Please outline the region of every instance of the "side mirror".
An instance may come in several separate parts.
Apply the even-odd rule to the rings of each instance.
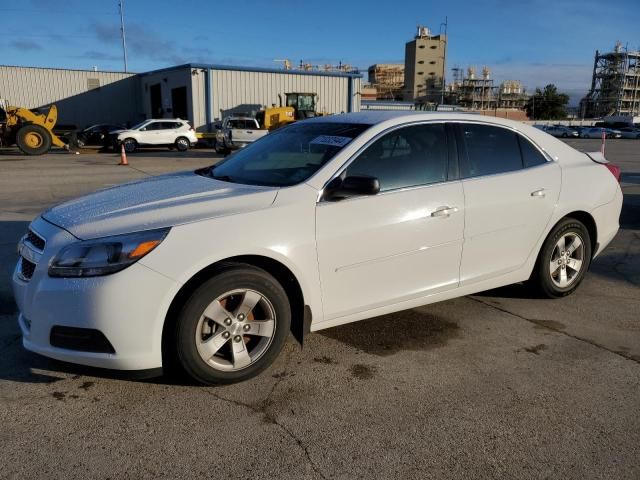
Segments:
[[[326,187],[324,192],[323,199],[333,201],[337,201],[348,198],[359,196],[367,196],[376,195],[380,190],[379,179],[369,176],[348,176],[343,179],[339,177],[334,178]]]

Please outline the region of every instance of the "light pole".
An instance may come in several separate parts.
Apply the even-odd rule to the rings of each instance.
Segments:
[[[442,36],[442,27],[444,24],[444,35],[445,39],[444,43],[443,60],[442,70],[441,93],[441,98],[440,105],[444,104],[445,86],[446,62],[446,57],[448,38],[447,36],[448,18],[449,17],[445,16],[445,22],[440,24],[440,30]]]
[[[124,72],[128,72],[127,58],[126,43],[126,38],[124,22],[124,0],[119,0],[119,6],[121,25],[121,35],[123,52],[124,68]]]

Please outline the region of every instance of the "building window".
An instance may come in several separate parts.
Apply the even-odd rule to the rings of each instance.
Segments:
[[[416,63],[420,64],[424,64],[424,62],[425,61],[421,60]]]
[[[418,75],[422,75],[425,73],[421,71],[416,73],[418,73]]]
[[[434,49],[438,48],[437,47],[436,45],[433,45],[429,48]]]
[[[430,61],[429,63],[432,65],[436,64],[436,61]]]
[[[430,72],[429,75],[433,75],[431,76],[435,75],[435,72]]]
[[[417,48],[423,49],[426,47],[423,45],[421,45]]]

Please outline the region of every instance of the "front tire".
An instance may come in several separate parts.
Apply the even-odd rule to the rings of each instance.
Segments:
[[[549,298],[559,298],[569,295],[574,292],[582,281],[589,267],[592,256],[592,252],[590,235],[586,227],[579,221],[572,218],[566,218],[557,224],[547,237],[539,254],[531,280],[534,287],[543,295]]]
[[[125,152],[127,153],[131,153],[135,152],[138,147],[137,141],[135,139],[131,138],[126,138],[122,143],[124,144]]]
[[[249,265],[229,265],[195,290],[183,306],[177,318],[174,336],[176,359],[186,374],[198,382],[206,385],[234,383],[254,377],[268,367],[275,359],[283,347],[290,329],[291,311],[287,295],[282,286],[269,274],[263,270]]]
[[[39,125],[33,124],[27,124],[19,129],[16,136],[16,144],[23,153],[27,155],[42,155],[50,150],[52,142],[51,133],[45,128]]]

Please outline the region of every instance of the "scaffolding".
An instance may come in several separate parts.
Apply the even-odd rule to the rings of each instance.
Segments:
[[[506,80],[495,86],[489,67],[484,66],[482,70],[482,76],[477,78],[475,67],[470,66],[466,71],[466,76],[462,68],[456,65],[453,69],[453,82],[447,86],[446,95],[448,103],[459,105],[470,110],[479,111],[500,109],[511,110],[519,110],[523,109],[529,98],[522,83],[518,80]]]
[[[640,52],[624,50],[618,41],[613,52],[603,53],[596,51],[593,72],[591,88],[589,92],[581,101],[581,111],[583,117],[592,118],[615,115],[620,116],[633,116],[640,115]]]
[[[401,100],[404,83],[404,64],[376,64],[368,67],[368,79],[371,86],[377,90],[377,98],[383,100]]]
[[[474,67],[467,68],[467,77],[463,79],[458,88],[458,103],[462,106],[474,110],[479,110],[492,109],[496,108],[496,100],[494,81],[490,77],[490,70],[485,66],[482,71],[482,77],[478,78]]]

